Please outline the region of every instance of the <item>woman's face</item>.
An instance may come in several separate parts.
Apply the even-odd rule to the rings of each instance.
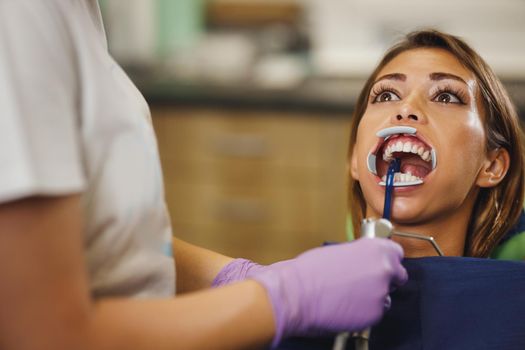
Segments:
[[[477,182],[481,167],[486,160],[485,135],[481,117],[481,106],[476,78],[451,54],[442,49],[415,49],[399,54],[380,71],[370,93],[367,108],[358,127],[356,142],[351,161],[351,175],[359,182],[367,204],[367,217],[380,217],[383,213],[385,187],[380,184],[392,158],[401,159],[401,173],[406,174],[397,178],[392,209],[392,220],[400,224],[420,224],[435,220],[440,220],[460,212],[470,212],[477,193]],[[386,137],[376,135],[379,131],[396,126],[414,127],[415,129],[402,129]]]

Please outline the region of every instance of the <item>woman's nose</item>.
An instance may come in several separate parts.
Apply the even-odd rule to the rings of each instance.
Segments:
[[[417,122],[420,118],[415,114],[409,114],[405,116],[402,114],[397,114],[395,117],[396,120],[399,121],[407,120],[409,121],[411,120]]]
[[[400,106],[400,108],[397,112],[392,115],[391,119],[392,123],[396,124],[403,123],[425,123],[426,119],[424,112],[421,107],[419,102],[414,99],[409,99],[411,100],[406,100],[404,104]]]

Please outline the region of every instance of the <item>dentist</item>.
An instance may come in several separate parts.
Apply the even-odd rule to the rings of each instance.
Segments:
[[[398,244],[384,239],[362,239],[355,242],[311,250],[294,259],[263,267],[244,259],[234,259],[173,239],[165,206],[159,159],[147,103],[109,54],[98,5],[95,0],[0,0],[0,348],[6,350],[137,349],[234,349],[278,344],[281,339],[289,336],[364,329],[380,319],[390,286],[404,283],[408,277],[400,262],[404,253]]]

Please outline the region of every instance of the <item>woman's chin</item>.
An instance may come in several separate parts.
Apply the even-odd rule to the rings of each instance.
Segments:
[[[421,223],[425,221],[422,213],[413,209],[401,210],[396,210],[394,209],[391,215],[391,221],[396,224],[407,225],[416,225]]]

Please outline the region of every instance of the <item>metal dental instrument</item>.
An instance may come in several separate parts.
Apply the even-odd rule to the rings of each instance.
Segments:
[[[385,197],[383,215],[385,221],[389,222],[391,209],[392,195],[394,184],[394,179],[395,173],[400,171],[400,160],[396,157],[390,164],[387,171],[386,180]],[[370,332],[370,327],[364,331],[352,333],[352,337],[355,338],[355,346],[356,350],[368,350],[368,340]],[[379,237],[385,237],[389,232],[381,232],[380,234],[376,234],[375,230],[375,226],[370,226],[365,218],[361,227],[361,236],[370,238]],[[333,350],[344,350],[347,341],[350,335],[349,332],[342,332],[337,335],[334,345]]]
[[[395,230],[392,230],[391,233],[392,236],[397,236],[410,238],[422,240],[427,241],[431,244],[438,254],[440,256],[444,256],[444,254],[437,243],[435,239],[431,236],[426,236],[418,234],[413,233],[403,232]]]
[[[395,177],[395,173],[400,171],[400,166],[401,162],[399,158],[395,158],[389,165],[386,176],[386,183],[383,216],[383,221],[390,223],[392,199],[392,194],[394,186]],[[361,230],[361,234],[363,237],[374,238],[378,237],[381,238],[385,238],[389,236],[389,231],[387,226],[383,225],[376,226],[371,221],[363,220]],[[355,339],[355,346],[356,350],[368,350],[368,342],[371,330],[371,328],[368,328],[363,331],[354,333],[352,335]]]
[[[439,256],[443,256],[444,254],[433,237],[412,233],[403,232],[394,230],[392,223],[388,220],[384,218],[379,219],[364,219],[361,228],[361,237],[378,238],[390,238],[393,236],[398,236],[428,241],[436,251]],[[370,335],[371,329],[369,328],[361,332],[353,333],[352,336],[354,338],[355,350],[368,350],[368,342]],[[337,347],[334,346],[334,350],[344,350],[346,343]],[[336,346],[337,344],[337,338],[336,340]]]
[[[433,247],[439,256],[444,256],[444,254],[437,243],[435,239],[431,236],[426,236],[418,234],[399,231],[394,229],[392,223],[388,220],[382,218],[380,219],[364,219],[362,225],[361,235],[364,237],[375,238],[390,238],[393,236],[397,236],[410,238],[422,240],[429,242]]]
[[[440,256],[444,255],[442,251],[433,237],[412,233],[398,231],[394,229],[392,224],[389,220],[391,216],[392,193],[394,185],[394,174],[400,170],[400,160],[396,158],[390,164],[387,172],[383,216],[381,219],[364,219],[361,226],[361,237],[376,238],[390,238],[393,236],[397,236],[428,241]],[[371,328],[368,328],[360,332],[355,332],[351,335],[354,339],[355,350],[369,350],[368,344]],[[335,340],[333,350],[345,350],[347,341],[350,336],[349,332],[343,332],[338,334]]]

